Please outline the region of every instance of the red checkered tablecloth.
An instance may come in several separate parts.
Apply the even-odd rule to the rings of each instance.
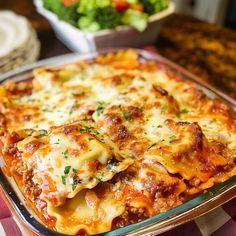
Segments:
[[[195,220],[178,227],[161,235],[162,236],[222,236],[236,236],[236,198],[226,204],[203,216]],[[28,236],[23,230],[16,222],[4,202],[0,196],[0,236]]]

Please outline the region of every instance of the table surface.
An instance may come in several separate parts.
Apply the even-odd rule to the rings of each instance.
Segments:
[[[152,50],[156,50],[161,54],[181,65],[190,71],[196,74],[209,83],[219,88],[236,99],[236,32],[231,31],[216,25],[212,25],[186,16],[177,15],[173,15],[165,24],[161,31],[160,36],[154,45],[149,45],[148,48]],[[188,236],[191,231],[191,236],[206,236],[210,235],[215,236],[236,236],[236,199],[235,199],[207,215],[176,228],[166,233],[161,236]],[[46,58],[72,52],[57,39],[48,22],[36,12],[31,0],[24,0],[18,1],[8,0],[6,1],[0,1],[0,9],[9,9],[14,11],[19,14],[24,15],[29,19],[33,26],[37,31],[39,39],[41,43],[41,48],[40,59]],[[16,236],[26,234],[17,225],[1,198],[0,200],[0,236]]]

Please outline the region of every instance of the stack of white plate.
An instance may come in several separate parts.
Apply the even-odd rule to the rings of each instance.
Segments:
[[[32,27],[26,18],[18,15],[10,11],[0,11],[0,74],[1,74],[16,68],[36,61],[39,55],[40,49],[40,44],[37,38],[36,32]]]

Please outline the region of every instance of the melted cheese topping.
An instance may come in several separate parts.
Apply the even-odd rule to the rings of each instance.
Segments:
[[[140,62],[135,51],[129,50],[124,52],[98,57],[92,62],[80,62],[63,66],[59,68],[43,68],[35,70],[33,82],[23,82],[16,84],[11,82],[0,88],[0,128],[2,153],[14,170],[13,174],[22,177],[22,187],[29,198],[33,195],[35,199],[39,199],[47,204],[46,211],[48,215],[42,217],[45,222],[52,216],[55,221],[54,228],[59,232],[73,235],[79,232],[94,234],[131,224],[168,210],[181,204],[196,194],[235,175],[236,139],[236,125],[235,116],[227,105],[217,100],[211,100],[192,82],[182,80],[170,72],[165,66],[151,62]],[[13,165],[19,160],[19,165]],[[30,175],[32,180],[27,181]]]
[[[117,173],[124,170],[133,163],[132,159],[128,158],[118,161],[111,150],[94,136],[85,132],[81,133],[82,127],[78,124],[75,124],[53,129],[50,134],[44,132],[39,134],[33,135],[17,143],[18,150],[22,153],[22,159],[29,169],[33,169],[33,180],[36,184],[40,185],[42,189],[41,198],[55,206],[63,205],[66,199],[67,198],[72,198],[80,191],[86,188],[90,189],[94,187],[100,182],[105,182],[111,179]]]

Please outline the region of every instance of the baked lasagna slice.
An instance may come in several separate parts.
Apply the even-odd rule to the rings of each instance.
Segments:
[[[236,121],[235,114],[228,105],[216,99],[211,99],[193,82],[183,80],[173,73],[164,64],[140,59],[134,49],[100,56],[92,60],[72,63],[55,68],[39,68],[34,71],[33,79],[16,83],[9,81],[0,87],[0,151],[7,165],[5,171],[12,175],[28,201],[42,221],[51,229],[70,235],[97,234],[138,222],[156,215],[178,206],[213,186],[226,180],[236,174]]]

